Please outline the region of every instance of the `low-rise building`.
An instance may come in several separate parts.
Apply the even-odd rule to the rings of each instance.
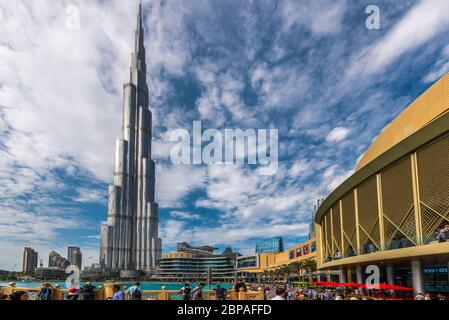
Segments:
[[[177,246],[178,252],[167,253],[159,260],[155,271],[152,278],[162,281],[181,282],[187,281],[192,282],[206,281],[210,280],[213,282],[233,282],[235,278],[236,262],[239,253],[235,252],[229,247],[221,254],[213,254],[214,248],[209,246],[193,247],[185,243],[182,243]]]
[[[265,272],[266,271],[275,270],[290,265],[295,262],[298,262],[310,259],[315,260],[316,258],[316,252],[317,248],[315,238],[311,238],[311,239],[301,243],[288,249],[284,252],[279,252],[259,253],[237,257],[237,269],[240,275],[249,280],[254,279],[257,275]]]
[[[37,267],[35,271],[35,276],[41,279],[46,279],[50,280],[57,279],[61,279],[70,275],[66,273],[66,272],[65,268],[53,267]]]

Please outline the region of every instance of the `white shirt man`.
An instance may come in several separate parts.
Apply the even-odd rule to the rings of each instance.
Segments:
[[[276,296],[270,300],[286,300],[285,296],[286,294],[285,289],[281,288],[277,288],[276,291]]]

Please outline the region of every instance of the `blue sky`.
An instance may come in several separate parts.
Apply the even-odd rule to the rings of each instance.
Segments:
[[[160,205],[160,230],[165,251],[173,250],[177,241],[215,245],[222,249],[228,245],[244,253],[253,252],[258,238],[282,235],[288,247],[305,238],[315,198],[326,195],[352,173],[359,158],[381,130],[413,100],[449,69],[448,1],[443,1],[235,1],[159,1],[144,1],[150,107],[153,113],[153,155],[157,162],[156,198]],[[48,252],[54,248],[65,255],[67,245],[79,245],[84,253],[84,265],[98,261],[99,224],[106,218],[107,185],[112,182],[114,140],[120,136],[122,86],[128,79],[138,1],[49,1],[0,1],[0,269],[20,269],[22,249],[25,245],[37,248],[46,265]],[[204,128],[279,128],[279,170],[275,176],[260,176],[254,166],[172,165],[169,160],[171,131],[181,128],[191,131],[192,121],[201,120]],[[380,8],[381,30],[367,30],[365,8],[373,3]],[[67,28],[67,19],[73,3],[79,8],[79,29]]]

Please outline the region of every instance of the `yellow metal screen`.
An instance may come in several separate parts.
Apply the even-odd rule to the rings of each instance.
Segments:
[[[344,246],[343,250],[346,256],[350,253],[350,249],[354,250],[354,252],[357,247],[356,232],[355,206],[354,196],[354,191],[352,191],[342,198],[342,206],[343,228],[343,240]]]
[[[407,157],[383,171],[381,175],[382,187],[383,220],[385,241],[387,249],[394,249],[410,245],[410,243],[416,245],[416,232],[414,206],[412,177],[411,172],[411,158]]]
[[[335,254],[337,251],[342,252],[341,237],[341,229],[340,212],[339,201],[337,201],[332,208],[332,217],[333,231],[332,229],[333,234],[334,248],[335,249],[333,253]]]
[[[425,147],[421,150],[417,152],[418,174],[418,182],[420,198],[421,217],[424,240],[427,243],[435,239],[435,230],[442,227],[442,225],[448,221],[449,217],[449,135]]]
[[[326,240],[326,257],[329,255],[333,256],[332,247],[332,229],[330,216],[330,212],[329,212],[325,215],[326,227],[326,234],[325,232],[326,238],[325,236]]]
[[[362,184],[357,189],[358,199],[358,203],[360,243],[363,252],[363,248],[366,248],[369,244],[373,244],[379,251],[380,247],[380,240],[379,217],[378,211],[377,190],[376,177],[374,176]]]

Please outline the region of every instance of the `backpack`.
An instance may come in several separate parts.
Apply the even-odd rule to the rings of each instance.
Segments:
[[[83,289],[84,293],[88,294],[92,294],[94,291],[94,286],[92,285],[85,285]]]
[[[42,288],[39,294],[39,299],[42,300],[48,300],[49,296],[50,296],[51,292],[49,288]]]
[[[221,288],[216,288],[215,290],[216,292],[216,296],[219,297],[223,297],[224,295],[224,290],[225,292],[224,288],[220,287]]]
[[[132,291],[131,296],[131,300],[141,300],[142,296],[142,292],[141,292],[140,288],[136,287],[136,289]]]
[[[191,293],[192,289],[191,287],[184,287],[183,292],[184,295],[189,295]]]

